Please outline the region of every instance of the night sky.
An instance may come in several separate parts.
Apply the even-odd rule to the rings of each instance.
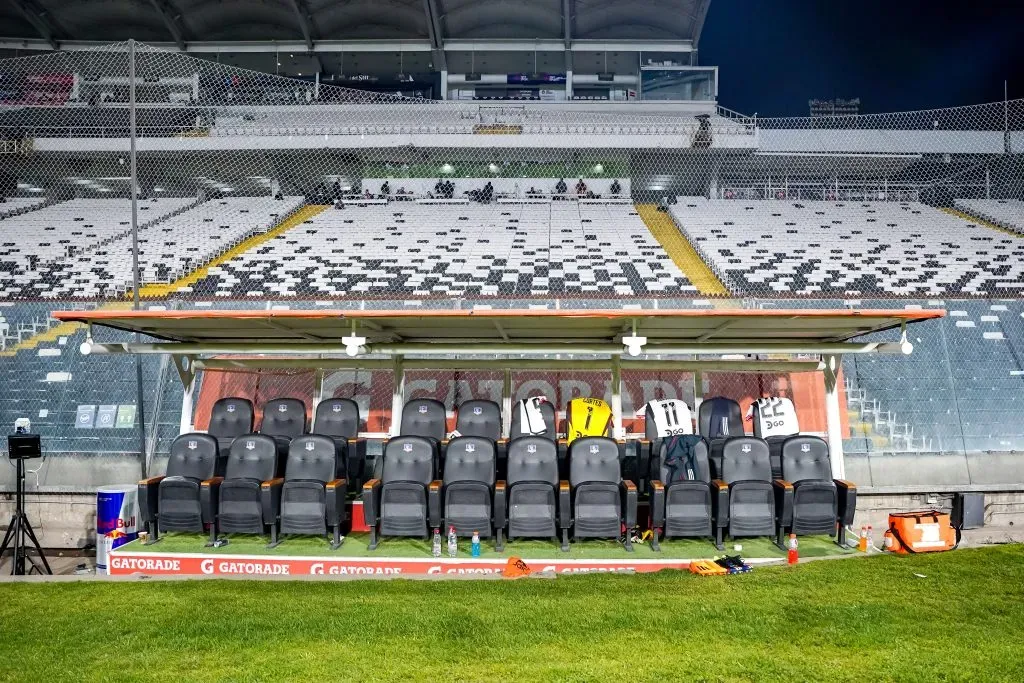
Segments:
[[[700,41],[700,64],[720,66],[719,104],[746,114],[808,116],[808,99],[861,98],[863,113],[901,111],[1003,100],[1003,79],[1009,79],[1010,98],[1024,97],[1024,0],[978,0],[971,2],[903,0],[712,0]]]

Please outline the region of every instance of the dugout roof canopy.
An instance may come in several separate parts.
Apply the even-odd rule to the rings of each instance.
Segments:
[[[256,353],[310,355],[346,352],[345,338],[363,337],[358,354],[414,355],[438,353],[451,354],[629,354],[629,343],[641,344],[643,354],[737,354],[788,353],[793,354],[910,353],[909,344],[851,341],[860,336],[946,315],[942,310],[723,309],[699,310],[585,310],[245,310],[103,310],[54,312],[54,318],[90,325],[89,353],[172,353],[183,354]],[[157,343],[104,343],[102,339],[93,340],[94,327],[135,332],[157,339]]]

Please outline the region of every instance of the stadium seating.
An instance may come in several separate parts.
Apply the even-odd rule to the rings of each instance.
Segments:
[[[362,491],[364,519],[370,530],[369,549],[376,549],[379,536],[410,536],[428,538],[428,520],[434,527],[440,523],[440,481],[436,481],[437,464],[435,444],[422,436],[399,436],[388,441],[384,446],[382,475],[379,479],[372,479],[364,484]],[[435,494],[428,497],[428,490]],[[427,507],[432,504],[438,507]]]
[[[503,548],[502,534],[505,524],[505,485],[496,486],[496,447],[494,442],[488,438],[476,436],[461,436],[454,439],[448,444],[441,490],[429,492],[431,496],[441,496],[443,500],[439,503],[432,503],[429,507],[440,506],[443,511],[444,528],[454,527],[457,536],[469,537],[478,532],[482,539],[493,536],[492,529],[497,531],[497,549]]]
[[[350,487],[356,491],[360,490],[366,470],[366,440],[358,437],[361,422],[358,405],[351,399],[332,398],[323,400],[317,405],[311,433],[330,437],[335,443],[339,458],[339,465],[337,476],[349,480]]]
[[[559,520],[570,516],[569,489],[568,481],[562,487],[559,482],[557,449],[554,441],[543,436],[522,436],[509,443],[506,484],[506,514],[509,538],[524,537],[554,538],[558,536]],[[566,497],[560,508],[561,490]],[[567,522],[562,528],[568,528]]]
[[[264,435],[271,436],[277,444],[279,457],[282,463],[289,457],[289,445],[292,440],[306,433],[306,409],[304,404],[301,400],[293,398],[278,398],[267,401],[262,408],[259,432]]]
[[[553,403],[549,402],[544,402],[539,404],[538,409],[542,414],[546,428],[542,433],[534,435],[527,431],[524,427],[519,403],[513,407],[510,423],[510,440],[515,440],[521,437],[530,436],[540,436],[553,442],[557,441],[558,434],[557,430],[556,411]]]
[[[437,206],[394,203],[324,211],[253,251],[249,251],[213,268],[190,289],[197,295],[216,297],[282,297],[387,296],[391,297],[462,296],[584,296],[695,295],[697,291],[653,237],[632,206],[562,202],[547,204]]]
[[[203,532],[203,523],[210,520],[203,515],[200,491],[217,482],[214,478],[218,459],[217,441],[208,435],[195,433],[181,435],[172,443],[165,476],[153,477],[140,481],[138,487],[138,504],[141,524],[149,533],[151,542],[157,542],[161,531],[180,531]]]
[[[722,461],[719,480],[728,487],[728,531],[731,538],[751,536],[774,536],[776,532],[776,513],[773,481],[771,477],[769,451],[767,444],[762,440],[750,437],[737,436],[727,439],[722,448]],[[719,519],[720,525],[727,520]],[[720,489],[722,484],[715,484]]]
[[[57,203],[3,220],[4,233],[18,238],[5,240],[0,247],[0,299],[27,298],[94,297],[114,293],[109,284],[115,283],[123,289],[131,280],[130,241],[118,241],[131,230],[131,202],[127,199],[94,199],[80,198]],[[186,198],[141,200],[138,209],[139,225],[144,226],[186,208],[196,200]],[[121,243],[129,249],[122,271],[129,274],[116,275],[107,268],[111,263],[98,255],[107,253],[105,245]]]
[[[853,523],[856,501],[856,487],[848,482],[832,478],[828,446],[826,442],[818,437],[797,435],[787,438],[782,447],[781,465],[783,480],[775,480],[776,508],[779,514],[779,538],[788,533],[799,535],[825,534],[836,537],[840,547],[844,545],[846,527]]]
[[[347,488],[345,479],[337,477],[339,466],[335,444],[330,437],[318,435],[301,435],[290,441],[284,479],[280,487],[279,497],[274,495],[275,485],[263,485],[261,502],[265,519],[271,519],[271,548],[279,544],[278,534],[326,535],[329,528],[333,534],[331,549],[337,549],[342,544],[341,527],[346,518],[345,499]]]
[[[637,488],[633,482],[622,478],[618,444],[612,439],[604,437],[583,437],[573,441],[569,448],[569,484],[573,510],[572,525],[574,539],[593,538],[619,538],[624,524],[626,529],[632,529],[636,525],[637,503]],[[562,550],[568,550],[567,529],[563,527]],[[626,551],[633,551],[630,536],[626,533],[624,543]]]
[[[219,491],[214,491],[212,497],[217,503],[211,516],[215,521],[211,528],[211,540],[215,540],[220,532],[233,533],[264,534],[274,520],[266,515],[264,511],[279,509],[284,480],[278,476],[279,464],[277,445],[272,437],[259,434],[244,434],[232,442],[223,480],[219,484]]]
[[[8,198],[0,203],[0,219],[2,219],[21,214],[41,207],[46,202],[45,198],[39,197],[33,197],[27,198],[16,197],[12,198]]]
[[[669,469],[666,464],[667,448],[661,447],[656,450],[650,477],[649,500],[651,508],[651,524],[653,533],[652,548],[659,550],[659,530],[666,539],[674,537],[713,537],[717,548],[722,549],[722,530],[727,516],[720,513],[728,510],[728,487],[712,483],[707,441],[701,440],[694,448],[694,480],[672,481]]]
[[[1024,235],[1024,200],[1016,199],[956,199],[956,206],[961,209],[985,220],[1010,230]]]
[[[840,295],[875,296],[953,296],[960,295],[1019,296],[1024,290],[1024,239],[1006,235],[922,204],[901,202],[875,202],[871,203],[716,200],[681,196],[669,209],[686,236],[726,284],[738,292],[750,295],[796,294],[802,296]]]
[[[217,439],[221,454],[228,454],[235,438],[242,435],[252,433],[254,425],[254,411],[252,402],[247,399],[236,397],[227,397],[216,400],[211,412],[207,432]]]

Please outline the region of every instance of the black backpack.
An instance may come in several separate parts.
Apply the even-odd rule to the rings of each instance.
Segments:
[[[697,444],[703,441],[702,437],[698,435],[679,435],[667,438],[664,442],[665,454],[664,464],[669,472],[668,481],[663,482],[666,486],[678,481],[692,481],[698,479],[697,464],[695,450]]]

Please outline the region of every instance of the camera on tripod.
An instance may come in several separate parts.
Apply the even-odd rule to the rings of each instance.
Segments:
[[[24,575],[34,571],[40,574],[52,574],[43,550],[25,513],[25,461],[42,457],[40,434],[30,434],[31,424],[29,418],[18,418],[15,422],[15,433],[8,435],[8,456],[17,467],[16,480],[15,510],[0,547],[0,560],[9,549],[12,551],[12,575]],[[29,553],[32,547],[35,551],[35,557]]]
[[[8,455],[11,460],[22,460],[33,459],[42,457],[41,443],[39,434],[30,434],[31,424],[30,419],[22,417],[15,420],[15,434],[8,435]]]

